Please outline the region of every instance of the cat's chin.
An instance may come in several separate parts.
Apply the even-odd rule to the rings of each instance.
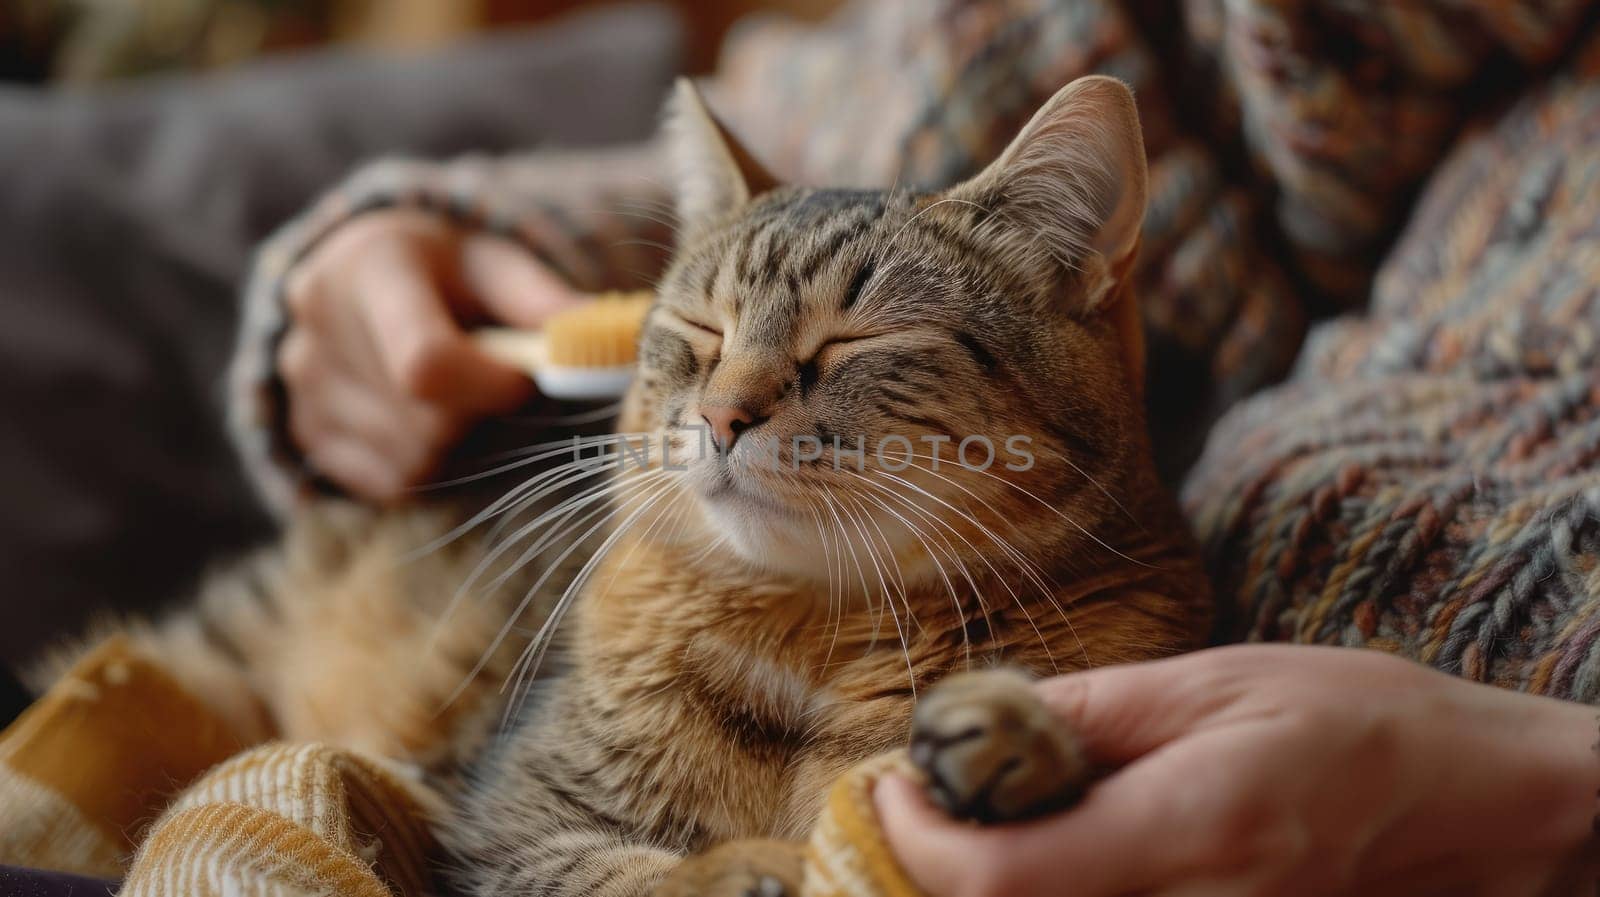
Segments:
[[[738,489],[713,489],[698,496],[707,531],[721,537],[741,561],[757,570],[850,591],[856,569],[852,565],[857,559],[873,577],[872,563],[888,560],[883,554],[885,536],[901,535],[892,524],[864,523],[850,516],[830,526],[826,517],[788,506],[777,496],[754,497]],[[894,578],[899,582],[914,582],[937,575],[934,566],[921,563],[924,558],[904,552],[905,546],[895,545],[899,568]],[[851,528],[858,526],[875,534],[870,548],[852,536]],[[829,532],[826,543],[822,531]]]
[[[825,549],[819,540],[815,519],[784,505],[777,497],[753,496],[741,490],[719,489],[699,495],[699,502],[708,531],[722,537],[739,559],[754,568],[787,576],[809,579],[825,576]]]
[[[741,495],[723,493],[702,497],[700,502],[712,531],[726,538],[742,558],[753,563],[758,563],[777,546],[797,535],[797,519],[787,511],[768,501],[755,501]]]

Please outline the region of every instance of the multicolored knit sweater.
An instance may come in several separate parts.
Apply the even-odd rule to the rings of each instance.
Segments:
[[[1289,382],[1240,405],[1213,430],[1204,459],[1187,480],[1186,504],[1206,547],[1222,594],[1233,598],[1224,637],[1382,647],[1473,679],[1586,702],[1600,702],[1600,223],[1600,41],[1592,39],[1564,70],[1491,123],[1464,136],[1436,173],[1374,283],[1370,311],[1316,327]]]

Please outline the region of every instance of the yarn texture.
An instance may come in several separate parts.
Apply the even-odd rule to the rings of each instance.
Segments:
[[[1600,41],[1591,41],[1556,78],[1462,139],[1431,180],[1400,240],[1376,277],[1371,311],[1317,326],[1289,382],[1240,404],[1215,429],[1183,495],[1225,605],[1219,640],[1283,641],[1368,647],[1392,651],[1475,680],[1586,702],[1600,698],[1600,298]]]

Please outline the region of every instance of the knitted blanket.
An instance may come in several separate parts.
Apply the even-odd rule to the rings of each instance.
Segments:
[[[441,800],[402,766],[357,752],[318,744],[265,743],[242,751],[220,721],[155,663],[134,653],[123,639],[114,637],[89,654],[0,737],[0,863],[124,879],[120,894],[127,897],[414,897],[433,892],[430,870],[438,851],[428,826],[441,817]],[[914,897],[916,890],[899,869],[879,832],[870,795],[873,781],[889,769],[912,770],[903,753],[864,763],[836,784],[810,841],[804,897]]]

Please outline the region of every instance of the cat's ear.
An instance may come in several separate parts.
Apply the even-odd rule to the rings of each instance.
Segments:
[[[977,176],[953,189],[947,197],[982,206],[1003,252],[1020,253],[1019,264],[1093,274],[1086,302],[1096,307],[1119,291],[1112,288],[1125,276],[1138,244],[1146,201],[1146,164],[1140,125],[1132,93],[1120,80],[1104,76],[1086,76],[1073,81],[1046,102],[999,157]]]
[[[666,111],[665,128],[669,156],[675,183],[680,227],[686,235],[738,209],[755,196],[776,186],[778,182],[711,112],[699,92],[688,78],[679,78]]]

